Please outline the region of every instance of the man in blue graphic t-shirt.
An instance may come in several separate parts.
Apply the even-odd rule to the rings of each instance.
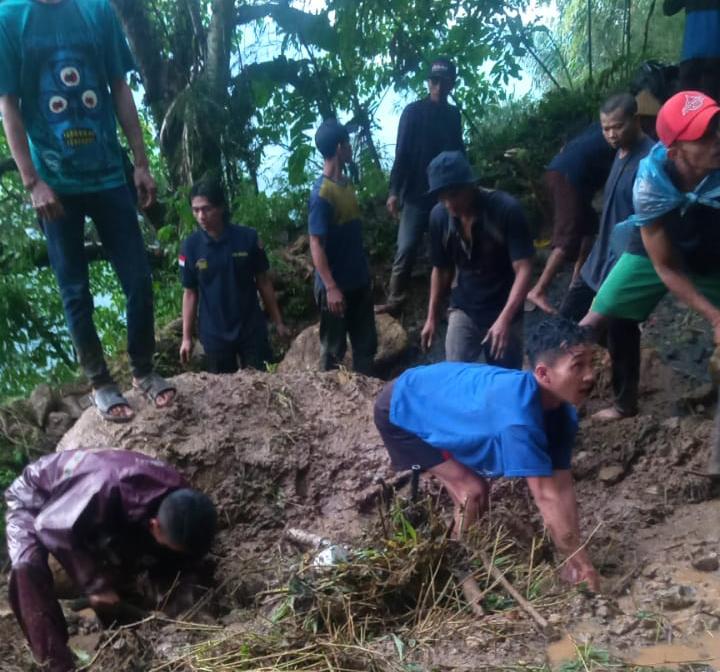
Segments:
[[[135,66],[117,19],[107,0],[6,0],[0,4],[0,111],[11,152],[47,239],[49,259],[59,285],[68,327],[81,365],[92,384],[94,404],[105,419],[116,422],[130,421],[134,413],[110,374],[92,318],[93,304],[89,289],[87,261],[84,250],[84,218],[92,218],[104,249],[115,269],[127,300],[128,350],[135,385],[160,408],[171,403],[176,390],[153,371],[154,335],[151,275],[138,222],[135,199],[127,183],[116,127],[117,115],[134,156],[134,185],[143,209],[154,203],[156,186],[150,173],[138,116],[125,76]]]
[[[542,322],[528,334],[527,351],[532,370],[520,371],[478,364],[448,362],[410,369],[383,389],[375,404],[375,421],[396,470],[419,469],[436,477],[448,492],[455,506],[454,536],[458,537],[477,521],[487,506],[489,490],[488,477],[525,478],[558,552],[566,558],[561,575],[572,583],[586,582],[593,591],[598,589],[598,575],[581,543],[574,487],[570,467],[572,450],[577,430],[577,417],[574,407],[586,398],[593,386],[592,349],[588,342],[589,334],[569,320],[557,317]]]

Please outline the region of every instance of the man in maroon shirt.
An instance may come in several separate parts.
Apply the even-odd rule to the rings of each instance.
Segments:
[[[90,605],[99,610],[117,605],[121,599],[117,591],[124,578],[153,559],[164,564],[176,561],[179,569],[184,559],[199,558],[207,552],[214,536],[216,516],[214,505],[206,495],[188,488],[185,479],[168,464],[143,454],[120,450],[84,451],[79,450],[50,454],[29,465],[7,490],[6,534],[11,565],[9,592],[10,604],[28,640],[34,656],[52,672],[67,672],[75,668],[63,612],[54,594],[53,577],[48,565],[48,553],[56,558],[77,588],[89,596]]]

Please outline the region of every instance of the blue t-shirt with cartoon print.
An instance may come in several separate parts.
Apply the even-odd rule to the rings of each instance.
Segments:
[[[28,135],[32,159],[40,177],[59,193],[68,194],[94,192],[119,186],[125,183],[122,152],[117,136],[116,121],[110,83],[134,68],[132,56],[114,11],[106,0],[60,0],[51,4],[33,0],[3,0],[0,4],[0,95],[18,96],[23,121]]]

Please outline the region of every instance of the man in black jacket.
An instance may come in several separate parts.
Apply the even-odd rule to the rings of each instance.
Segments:
[[[454,86],[456,78],[456,66],[446,58],[439,58],[432,62],[428,77],[428,96],[407,106],[401,116],[398,129],[395,158],[390,177],[390,192],[386,206],[392,217],[400,217],[397,241],[397,250],[393,265],[387,303],[376,308],[376,312],[394,312],[398,310],[405,298],[405,293],[422,237],[428,228],[429,214],[436,201],[436,197],[428,196],[427,168],[434,157],[444,151],[465,151],[462,135],[462,125],[459,109],[447,103],[448,95]]]

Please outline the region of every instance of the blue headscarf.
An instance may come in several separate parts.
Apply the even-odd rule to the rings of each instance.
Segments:
[[[715,170],[705,177],[692,192],[681,192],[672,182],[666,170],[667,160],[667,150],[663,144],[658,142],[646,157],[640,161],[636,178],[633,187],[633,205],[636,212],[618,226],[634,225],[642,227],[656,220],[669,212],[679,208],[682,216],[689,207],[696,203],[720,209],[720,170]]]

